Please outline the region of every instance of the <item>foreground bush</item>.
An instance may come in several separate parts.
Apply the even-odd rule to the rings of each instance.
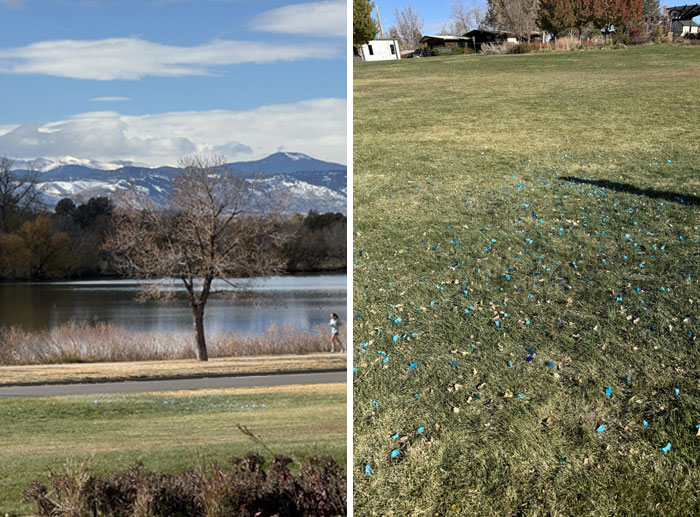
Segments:
[[[196,468],[176,474],[161,474],[144,471],[141,463],[122,472],[105,477],[93,476],[85,465],[67,464],[65,473],[53,476],[50,489],[35,480],[25,491],[25,500],[36,503],[37,515],[49,517],[78,517],[95,515],[118,517],[170,517],[277,516],[327,516],[346,515],[346,479],[343,468],[330,457],[311,459],[299,465],[299,472],[295,476],[287,467],[292,459],[277,455],[267,469],[263,470],[264,458],[257,453],[251,452],[242,458],[234,457],[229,460],[230,466],[226,468],[215,463],[208,469]]]

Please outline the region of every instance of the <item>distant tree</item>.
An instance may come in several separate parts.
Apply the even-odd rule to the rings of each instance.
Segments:
[[[642,0],[592,0],[591,5],[591,20],[594,26],[604,34],[606,45],[608,40],[608,35],[615,30],[618,34],[622,34],[640,20],[642,15]]]
[[[120,200],[120,205],[115,210],[115,229],[106,246],[114,253],[117,266],[123,272],[138,278],[151,279],[179,279],[184,285],[192,312],[196,342],[196,357],[203,362],[208,359],[204,329],[204,311],[210,296],[216,292],[212,287],[213,280],[220,279],[236,287],[235,279],[269,276],[283,271],[283,260],[277,249],[285,239],[274,213],[261,213],[255,210],[253,191],[246,180],[235,175],[227,165],[224,158],[219,156],[213,158],[191,157],[181,160],[179,172],[173,181],[172,193],[168,200],[168,208],[164,209],[151,201],[134,193]],[[159,299],[167,298],[168,293],[161,290],[161,283],[155,282],[143,293],[144,297]]]
[[[369,0],[353,0],[353,45],[359,47],[367,43],[375,38],[378,31],[378,27],[376,21],[372,18],[371,14],[375,4]]]
[[[31,255],[23,238],[16,234],[0,234],[0,277],[8,279],[23,279],[29,277],[29,266],[31,259]]]
[[[574,0],[572,3],[572,11],[574,19],[573,27],[577,28],[579,40],[581,38],[586,28],[591,24],[592,18],[592,0]]]
[[[643,14],[644,0],[622,0],[624,6],[621,24],[623,33],[632,36],[638,36],[643,28],[644,18]]]
[[[347,244],[346,246],[347,226],[346,216],[339,213],[330,213],[320,214],[311,210],[305,217],[293,217],[291,221],[293,236],[285,245],[283,250],[288,262],[287,266],[290,271],[306,271],[319,270],[329,266],[335,268],[344,268],[346,264]]]
[[[575,23],[573,4],[576,0],[540,0],[537,21],[538,25],[542,30],[555,36],[567,29],[574,27]]]
[[[41,191],[38,187],[39,179],[39,171],[33,168],[23,173],[12,170],[13,160],[2,156],[0,160],[0,232],[8,232],[21,223],[20,218],[23,213],[29,212],[40,207],[40,199]]]
[[[26,221],[16,234],[2,236],[1,242],[3,251],[0,261],[3,276],[16,279],[26,279],[41,280],[67,276],[74,270],[76,263],[71,240],[66,233],[51,233],[51,222],[47,216],[37,216],[34,221]]]
[[[643,0],[642,10],[642,14],[647,34],[648,33],[652,33],[657,26],[661,23],[664,17],[661,9],[659,0]]]
[[[539,0],[488,0],[488,9],[484,23],[493,29],[506,32],[515,36],[522,40],[530,40],[532,33],[537,29],[537,14],[539,6]]]
[[[448,28],[447,24],[443,23],[444,24],[441,24],[440,28],[436,34],[437,35],[454,35],[455,33],[449,28]]]
[[[97,197],[95,198],[90,198],[87,203],[79,205],[73,212],[73,216],[77,224],[82,228],[95,227],[101,219],[111,217],[113,206],[112,201],[106,197]]]
[[[65,216],[72,217],[76,210],[76,206],[72,199],[68,198],[61,198],[57,203],[54,210],[55,214],[59,216]]]
[[[454,0],[451,5],[450,14],[451,24],[451,33],[457,35],[463,35],[468,32],[477,28],[483,23],[485,16],[485,10],[481,4],[473,3],[468,5],[460,0]]]
[[[391,39],[399,41],[400,40],[400,36],[398,32],[398,30],[396,26],[391,26],[389,30],[389,36]],[[399,47],[401,47],[400,43],[399,42]]]
[[[401,48],[405,49],[414,50],[419,47],[422,36],[423,21],[419,14],[410,6],[400,10],[396,8],[395,15],[396,26],[399,37]]]

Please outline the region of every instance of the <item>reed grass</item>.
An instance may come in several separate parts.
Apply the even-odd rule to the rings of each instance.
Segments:
[[[176,359],[191,359],[195,357],[194,335],[184,334],[156,334],[142,331],[134,332],[107,322],[72,321],[55,328],[38,332],[28,332],[18,326],[0,327],[0,364],[5,366],[43,364],[159,360]],[[208,349],[210,357],[247,356],[289,354],[303,354],[328,351],[330,342],[325,329],[319,326],[309,330],[299,330],[288,327],[271,325],[263,335],[246,335],[234,333],[224,333],[208,336]]]

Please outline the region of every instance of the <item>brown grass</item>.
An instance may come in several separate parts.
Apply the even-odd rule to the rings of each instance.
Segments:
[[[264,372],[287,373],[314,370],[343,369],[346,367],[346,356],[339,354],[311,354],[296,356],[263,356],[252,358],[215,358],[205,362],[194,360],[143,361],[137,362],[60,364],[5,366],[0,368],[0,386],[5,385],[50,383],[112,381],[170,377],[255,374]]]
[[[195,357],[193,335],[169,334],[157,334],[130,331],[109,323],[73,321],[50,330],[31,333],[19,327],[0,327],[0,365],[15,365],[153,360],[176,359],[191,359]],[[208,336],[209,357],[276,355],[281,354],[305,354],[328,351],[331,339],[320,327],[309,331],[300,331],[287,327],[277,327],[273,325],[262,335],[249,336],[230,333]]]

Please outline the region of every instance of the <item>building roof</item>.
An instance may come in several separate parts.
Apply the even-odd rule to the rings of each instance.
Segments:
[[[664,8],[672,20],[690,20],[696,16],[700,15],[700,4],[696,4],[694,5],[687,5],[671,7]]]
[[[692,20],[675,20],[683,26],[698,27],[700,27],[700,25]]]
[[[463,36],[445,35],[426,35],[421,38],[421,42],[428,39],[440,39],[452,41],[465,41],[469,38],[467,38]]]

